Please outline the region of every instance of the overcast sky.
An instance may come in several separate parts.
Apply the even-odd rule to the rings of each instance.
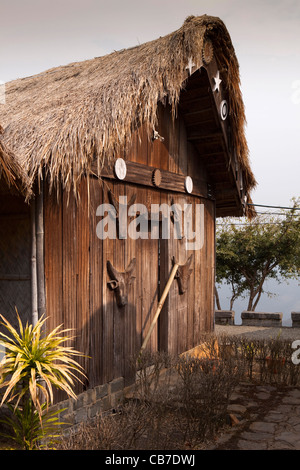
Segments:
[[[243,93],[248,124],[247,135],[252,166],[259,185],[252,197],[257,204],[289,205],[291,197],[299,195],[300,152],[300,0],[186,0],[182,1],[166,0],[31,0],[0,0],[1,29],[0,34],[0,80],[4,82],[38,73],[49,68],[106,54],[112,51],[133,46],[169,33],[180,27],[187,16],[207,14],[218,16],[225,22],[231,36],[240,65]]]

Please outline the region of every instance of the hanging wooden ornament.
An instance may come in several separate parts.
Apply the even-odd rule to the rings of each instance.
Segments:
[[[153,185],[157,187],[160,186],[161,182],[161,173],[159,169],[156,169],[153,171],[152,178]]]
[[[115,174],[116,176],[119,180],[123,180],[126,176],[127,171],[127,167],[125,162],[122,158],[118,158],[115,163],[114,168]]]
[[[185,189],[187,193],[192,193],[193,189],[193,181],[191,177],[189,176],[188,175],[185,179],[184,185],[185,183]]]
[[[226,119],[228,115],[228,104],[226,100],[223,100],[220,105],[220,115],[222,120],[226,120]]]

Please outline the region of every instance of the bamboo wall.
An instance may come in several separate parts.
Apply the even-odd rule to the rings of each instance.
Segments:
[[[31,271],[30,267],[31,249],[30,214],[29,206],[25,204],[22,197],[6,194],[0,194],[0,314],[16,327],[18,326],[16,311],[17,309],[24,322],[31,321]]]

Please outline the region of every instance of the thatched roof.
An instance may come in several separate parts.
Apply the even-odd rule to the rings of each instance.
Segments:
[[[19,162],[11,152],[6,148],[1,139],[1,135],[4,131],[0,125],[0,187],[4,182],[5,187],[15,189],[19,192],[21,192],[24,196],[29,197],[31,192],[30,189],[30,182],[27,174],[24,169]]]
[[[149,123],[149,135],[156,125],[158,101],[167,99],[175,113],[181,90],[186,80],[186,66],[191,56],[197,67],[201,68],[203,43],[205,38],[211,38],[214,48],[214,54],[221,69],[228,70],[224,82],[228,90],[231,125],[236,152],[244,172],[248,191],[256,184],[248,160],[248,149],[244,132],[245,116],[239,81],[239,67],[228,31],[221,19],[204,15],[200,17],[189,17],[180,29],[171,34],[133,48],[112,53],[106,56],[51,69],[38,75],[6,83],[6,104],[1,111],[1,124],[5,127],[4,142],[25,166],[32,182],[41,175],[44,167],[50,177],[51,185],[61,181],[65,188],[75,190],[82,175],[89,172],[92,159],[97,158],[99,173],[105,158],[110,159],[128,143],[137,124],[144,122]]]

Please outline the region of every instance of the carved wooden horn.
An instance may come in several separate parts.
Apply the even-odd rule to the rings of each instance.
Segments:
[[[108,260],[107,263],[107,267],[108,273],[111,279],[112,280],[116,280],[117,282],[120,273],[113,267],[112,263]]]
[[[133,258],[124,272],[121,272],[116,269],[108,259],[107,264],[107,270],[111,280],[107,284],[110,289],[114,290],[116,298],[117,304],[120,307],[124,307],[129,302],[127,301],[128,295],[128,285],[130,285],[132,281],[135,277],[134,272],[136,265],[136,260],[137,259]]]
[[[186,292],[188,284],[188,281],[190,276],[193,271],[190,267],[192,261],[193,255],[194,254],[191,254],[185,264],[181,265],[178,266],[178,270],[177,271],[176,276],[175,276],[178,282],[179,294],[182,295]],[[173,266],[175,263],[175,259],[173,256]]]
[[[117,219],[119,216],[119,210],[120,202],[110,189],[108,191],[108,195],[110,203],[113,205],[116,211]],[[136,194],[133,194],[130,199],[128,203],[128,207],[129,207],[134,204],[134,203],[136,199]]]

